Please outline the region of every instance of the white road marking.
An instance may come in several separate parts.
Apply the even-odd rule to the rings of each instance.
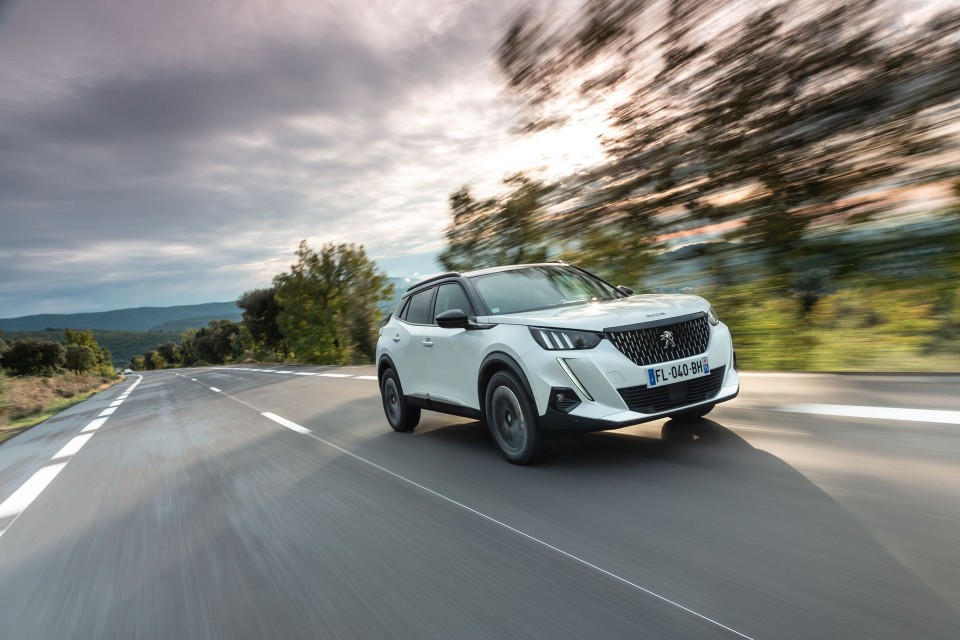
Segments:
[[[57,475],[67,463],[63,462],[58,464],[46,466],[38,471],[0,505],[0,518],[16,516],[23,512]]]
[[[777,410],[785,412],[846,417],[946,424],[960,425],[960,411],[933,410],[840,405],[810,404],[803,404],[784,407]]]
[[[196,382],[197,382],[197,380],[192,378],[191,377],[191,381]]]
[[[378,376],[355,376],[354,375],[355,379],[364,380],[378,380]]]
[[[325,373],[317,374],[322,377],[339,378],[349,378],[354,376],[347,374]]]
[[[312,435],[312,431],[293,422],[269,412],[262,412],[262,415],[275,422],[296,432],[303,434]]]
[[[221,390],[215,387],[209,387],[210,390],[215,392],[220,393],[221,391]]]
[[[116,407],[123,403],[123,399],[119,399],[108,405],[111,407]]]
[[[97,429],[103,425],[108,419],[107,417],[95,419],[88,424],[81,432],[82,433],[93,431]]]
[[[0,505],[0,520],[13,517],[4,529],[0,529],[0,538],[8,530],[23,512],[50,483],[68,463],[69,459],[63,462],[46,466],[38,471]],[[119,399],[101,413],[99,417],[93,420],[81,431],[82,435],[76,436],[50,459],[54,460],[72,457],[93,436],[93,432],[103,425],[108,420],[107,416],[114,412],[123,399],[130,394],[143,379],[141,375],[124,393]]]
[[[319,375],[319,374],[312,372],[295,372],[295,375],[304,376],[314,376]]]
[[[56,460],[72,456],[92,437],[93,433],[87,433],[89,434],[76,436],[51,458],[51,460]]]

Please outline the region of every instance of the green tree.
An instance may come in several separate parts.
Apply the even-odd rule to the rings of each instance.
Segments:
[[[67,368],[78,373],[96,370],[102,374],[110,375],[114,373],[113,369],[112,358],[109,351],[101,346],[96,339],[92,330],[76,330],[68,328],[64,330],[64,335],[67,346]],[[84,350],[89,350],[88,356]]]
[[[166,368],[166,362],[160,354],[155,350],[150,350],[143,355],[144,364],[145,370],[160,370]]]
[[[240,338],[240,324],[225,319],[212,321],[198,330],[190,329],[181,334],[181,342],[179,350],[180,363],[184,366],[190,366],[200,364],[213,364],[218,365],[234,360],[243,354],[243,347]]]
[[[91,371],[97,367],[97,353],[89,346],[73,344],[67,344],[65,354],[65,367],[69,370],[79,375]]]
[[[392,286],[382,272],[377,271],[375,263],[368,259],[362,246],[347,244],[325,244],[318,253],[303,240],[296,253],[298,259],[289,272],[274,277],[275,299],[282,309],[277,321],[288,347],[298,359],[309,362],[332,364],[345,364],[373,357],[377,328],[382,315],[376,304],[392,295]]]
[[[3,354],[0,365],[15,375],[53,375],[63,368],[66,360],[66,349],[63,344],[53,341],[34,339],[26,339],[12,342]]]
[[[287,356],[287,348],[278,321],[279,315],[282,310],[275,296],[275,288],[250,290],[244,293],[237,302],[237,306],[242,309],[243,323],[252,340],[258,345],[259,349],[277,355]]]
[[[140,355],[136,355],[131,359],[130,364],[130,368],[135,371],[141,371],[146,369],[146,364],[144,356]]]
[[[168,366],[179,366],[181,359],[180,347],[174,341],[169,341],[157,346],[156,350],[160,356],[164,359]]]
[[[444,268],[459,271],[509,264],[546,261],[549,255],[544,212],[547,197],[553,188],[518,173],[506,179],[507,192],[503,197],[482,201],[476,200],[466,186],[450,195],[452,221],[445,231],[448,247],[437,257]]]

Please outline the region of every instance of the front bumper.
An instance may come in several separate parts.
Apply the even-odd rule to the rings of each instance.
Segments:
[[[649,397],[644,393],[649,382],[648,367],[637,366],[606,340],[590,351],[546,351],[538,347],[524,354],[521,360],[532,389],[543,429],[550,431],[593,431],[619,428],[663,418],[701,406],[733,400],[739,394],[739,379],[729,329],[722,323],[712,328],[707,349],[704,354],[708,357],[711,370],[719,374],[719,380],[713,380],[708,393],[686,393],[688,384],[703,385],[704,377],[658,387],[668,399],[661,402],[633,401],[629,407],[625,398]],[[550,401],[556,390],[565,388],[574,391],[581,402],[568,412],[558,410]],[[652,365],[658,368],[672,364],[668,362]]]

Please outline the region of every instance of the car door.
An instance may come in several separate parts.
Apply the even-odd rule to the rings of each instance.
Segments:
[[[436,325],[435,320],[431,327],[423,327],[423,341],[426,345],[428,366],[424,370],[431,400],[479,409],[476,390],[478,360],[482,347],[482,332],[442,328]],[[439,314],[452,309],[461,309],[469,316],[476,315],[461,285],[455,281],[438,285],[432,315],[433,320]]]
[[[396,327],[391,330],[392,335],[388,336],[394,344],[391,351],[396,354],[394,360],[405,395],[426,398],[429,392],[427,371],[430,366],[428,347],[424,344],[425,338],[424,330],[432,323],[432,310],[435,287],[430,287],[412,295],[401,315]]]

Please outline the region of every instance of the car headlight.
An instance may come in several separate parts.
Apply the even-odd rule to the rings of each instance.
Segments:
[[[602,334],[594,332],[563,329],[529,327],[529,331],[536,342],[543,348],[547,350],[570,350],[591,349],[597,346],[602,339]]]
[[[707,317],[709,324],[715,326],[720,322],[718,317],[712,305],[707,312]]]

